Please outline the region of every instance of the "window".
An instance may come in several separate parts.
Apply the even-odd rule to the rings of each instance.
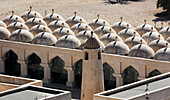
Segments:
[[[88,60],[88,52],[85,52],[85,60]]]
[[[100,61],[101,57],[101,51],[98,51],[98,58]]]

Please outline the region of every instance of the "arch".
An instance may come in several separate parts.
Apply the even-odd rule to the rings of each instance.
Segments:
[[[130,66],[124,70],[123,73],[123,83],[124,85],[134,82],[138,81],[139,73],[131,66]]]
[[[67,70],[64,69],[65,63],[60,57],[57,56],[50,61],[51,73],[51,82],[54,83],[62,84],[66,85],[67,79],[68,74],[67,76]]]
[[[154,70],[153,71],[149,73],[148,78],[159,75],[162,73],[158,70],[156,69]]]
[[[103,65],[104,81],[104,86],[106,91],[107,90],[112,89],[116,87],[116,78],[113,76],[114,70],[109,64],[105,62]]]
[[[101,50],[99,50],[98,53],[98,60],[102,59],[101,58]]]
[[[82,78],[82,66],[83,60],[82,59],[78,61],[74,64],[75,73],[74,71],[75,77],[75,87],[80,88],[81,88]]]
[[[21,75],[21,68],[19,63],[17,62],[18,58],[17,54],[15,53],[11,50],[10,50],[7,52],[6,53],[4,57],[5,59],[5,74],[14,76],[18,76]]]
[[[34,53],[32,54],[31,55],[27,57],[27,65],[28,73],[28,77],[35,79],[37,79],[42,80],[44,77],[44,67],[43,67],[39,64],[41,64],[41,58]]]

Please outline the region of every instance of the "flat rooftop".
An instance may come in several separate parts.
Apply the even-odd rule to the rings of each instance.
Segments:
[[[120,92],[113,94],[107,96],[109,96],[113,97],[126,99],[132,97],[145,93],[147,93],[145,91],[147,86],[145,85],[141,85],[141,86],[130,89]],[[148,88],[149,89],[148,92],[152,91],[165,87],[170,86],[170,77],[168,78],[167,78],[157,81],[149,83]]]

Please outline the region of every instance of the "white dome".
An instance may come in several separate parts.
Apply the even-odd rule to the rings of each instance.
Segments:
[[[118,34],[122,39],[123,41],[132,36],[140,37],[139,33],[133,29],[125,29],[121,30]]]
[[[11,34],[9,30],[8,30],[4,27],[0,27],[0,39],[8,39],[9,38]]]
[[[130,49],[134,46],[138,44],[145,44],[146,45],[147,44],[145,40],[140,37],[134,36],[130,36],[132,37],[127,38],[124,42]]]
[[[55,46],[60,47],[67,48],[76,49],[74,48],[79,48],[80,44],[81,44],[79,40],[77,40],[79,39],[74,36],[70,35],[65,35],[61,37],[60,37],[57,42]]]
[[[128,55],[131,56],[136,57],[149,58],[153,57],[155,53],[154,52],[152,48],[147,45],[143,44],[137,44],[139,45],[134,45],[136,46],[132,47]]]
[[[31,28],[36,25],[40,25],[38,24],[43,25],[47,26],[46,22],[42,19],[40,18],[31,18],[27,20],[25,24],[30,28]]]
[[[52,32],[47,26],[43,25],[36,25],[34,26],[29,30],[34,36],[41,32],[45,32],[52,33]],[[44,31],[44,29],[45,29],[45,30]]]
[[[110,33],[108,33],[104,35],[99,39],[106,45],[111,42],[114,41],[118,41],[123,42],[123,40],[116,34]]]
[[[71,27],[71,29],[75,34],[75,35],[81,31],[86,30],[92,31],[92,28],[87,24],[82,23],[78,23],[74,25]]]
[[[68,24],[66,23],[64,22],[66,21],[60,21],[54,20],[56,21],[52,21],[52,22],[48,24],[48,26],[51,30],[52,31],[53,31],[58,28],[62,27],[66,28],[70,28]]]
[[[110,25],[107,21],[103,19],[97,18],[98,19],[93,19],[89,24],[89,25],[94,31],[97,27],[102,26],[110,26]]]
[[[36,18],[38,18],[42,19],[42,18],[41,14],[35,11],[30,11],[32,10],[28,11],[27,11],[22,14],[21,17],[26,21],[31,18],[34,18],[36,14]]]
[[[57,41],[56,37],[50,33],[46,32],[41,32],[37,34],[32,41],[32,43],[36,44],[47,45],[55,45]]]
[[[4,27],[7,28],[6,24],[2,21],[0,19],[0,27]]]
[[[79,23],[83,23],[87,24],[87,22],[81,17],[76,15],[76,13],[75,11],[74,13],[75,15],[73,16],[68,18],[65,22],[71,27],[76,24]]]
[[[152,31],[152,27],[153,28],[153,32],[157,32],[157,31],[154,27],[154,26],[146,24],[143,24],[139,26],[135,29],[140,35],[141,36],[147,32],[148,32]]]
[[[32,33],[31,33],[27,30],[23,29],[19,29],[15,31],[14,31],[9,38],[9,40],[13,41],[24,42],[31,42],[32,41],[34,37]]]
[[[80,32],[75,36],[80,40],[81,43],[85,40],[91,37],[91,31],[88,30],[84,30]],[[98,35],[97,37],[96,33],[93,33],[93,35],[95,38],[99,40]]]
[[[160,39],[160,40],[164,40],[163,36],[157,32],[148,32],[144,34],[143,33],[142,37],[147,43],[148,44],[154,40],[161,38]]]
[[[130,28],[128,29],[133,29],[132,25],[128,24],[130,23],[119,21],[121,22],[118,22],[112,25],[112,27],[116,32],[117,33],[124,29]]]
[[[169,61],[170,61],[170,48],[164,47],[166,48],[163,48],[157,51],[154,57],[154,59],[158,60]]]
[[[170,38],[169,36],[166,40],[166,41],[170,43]]]
[[[94,32],[98,35],[99,38],[108,33],[111,33],[116,34],[116,33],[111,27],[107,26],[98,26],[100,27],[96,28]]]
[[[154,51],[155,52],[159,51],[158,50],[167,46],[167,42],[169,44],[167,41],[163,40],[160,40],[159,39],[152,41],[149,45]]]
[[[169,36],[170,38],[170,27],[166,27],[162,29],[158,32],[163,36],[166,40]]]
[[[114,41],[109,43],[108,43],[105,48],[103,52],[105,53],[116,54],[122,54],[120,55],[128,54],[129,50],[128,46],[124,43],[119,41]]]
[[[16,15],[15,16],[13,11],[12,14],[12,15],[7,16],[3,21],[7,26],[13,22],[17,22],[15,21],[20,22],[25,23],[25,22],[20,16]]]
[[[18,29],[22,29],[29,30],[29,28],[27,27],[28,26],[21,22],[14,22],[10,24],[9,24],[7,28],[11,33],[16,30]]]
[[[54,30],[52,34],[58,39],[59,38],[62,36],[67,35],[71,35],[75,36],[74,32],[70,29],[69,28],[65,28],[61,27],[62,28],[56,28],[58,29]]]
[[[60,15],[56,13],[54,13],[54,9],[52,9],[52,13],[50,14],[48,14],[43,18],[46,23],[48,24],[53,21],[56,20],[61,21],[65,21],[63,17]]]

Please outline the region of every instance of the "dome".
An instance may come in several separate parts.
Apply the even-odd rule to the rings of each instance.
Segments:
[[[141,36],[147,32],[154,31],[152,32],[157,32],[157,31],[154,27],[154,26],[146,24],[146,21],[145,23],[139,26],[135,29],[140,35]]]
[[[143,33],[142,37],[147,43],[148,44],[154,40],[161,38],[160,39],[160,40],[164,40],[163,36],[157,32],[148,32],[144,34]]]
[[[136,46],[132,47],[128,55],[131,56],[136,57],[149,58],[153,57],[155,53],[154,52],[152,48],[145,44],[137,44],[139,45],[134,45]]]
[[[46,22],[42,19],[40,18],[31,18],[27,20],[25,24],[30,28],[31,28],[36,25],[38,25],[38,24],[47,26]]]
[[[56,37],[50,33],[46,32],[41,32],[37,34],[32,41],[32,43],[36,44],[47,45],[55,45],[57,41]]]
[[[116,54],[122,54],[120,55],[128,54],[129,50],[128,46],[124,43],[119,41],[114,41],[109,43],[108,43],[105,48],[103,52],[105,53]]]
[[[19,29],[15,31],[14,31],[9,38],[9,40],[13,41],[24,42],[31,42],[32,41],[34,37],[32,33],[31,33],[27,30],[23,29]]]
[[[67,48],[76,49],[74,48],[79,48],[80,44],[81,44],[79,40],[77,40],[79,39],[72,35],[65,35],[61,37],[60,37],[57,42],[55,46],[60,47]]]
[[[116,32],[117,33],[124,29],[128,29],[126,28],[132,29],[133,28],[132,25],[128,24],[130,23],[124,22],[123,23],[122,18],[121,16],[121,21],[114,24],[113,25],[112,27]]]
[[[24,12],[21,16],[26,22],[27,20],[34,17],[36,13],[36,18],[41,18],[42,19],[41,13],[40,15],[38,12],[34,11],[32,11],[32,7],[30,7],[29,11]]]
[[[43,25],[36,25],[34,26],[29,30],[34,36],[41,32],[45,32],[52,33],[52,32],[47,26]]]
[[[107,33],[112,33],[116,34],[116,33],[111,27],[107,26],[98,26],[100,27],[96,28],[94,32],[98,35],[99,38],[106,34]]]
[[[170,38],[169,36],[166,40],[166,41],[170,43]]]
[[[7,28],[6,24],[2,21],[0,19],[0,27],[4,27]]]
[[[99,15],[97,15],[97,19],[93,19],[89,24],[89,25],[94,31],[97,27],[102,26],[110,26],[110,25],[106,20],[102,19],[99,18]]]
[[[79,23],[86,23],[84,24],[88,23],[81,17],[76,15],[78,14],[75,12],[74,11],[74,16],[68,18],[65,22],[71,27],[76,24]]]
[[[14,22],[10,24],[9,24],[7,28],[11,33],[16,30],[18,29],[22,29],[29,30],[29,28],[27,27],[28,26],[21,22]]]
[[[11,34],[10,31],[3,27],[0,27],[0,39],[8,39],[9,38]]]
[[[164,47],[166,48],[163,48],[157,51],[154,57],[154,59],[158,60],[169,61],[170,61],[170,48]]]
[[[56,28],[58,29],[54,30],[52,34],[58,39],[59,38],[62,36],[67,35],[71,35],[75,36],[74,32],[68,28],[64,28],[63,27],[59,28]]]
[[[111,42],[114,41],[118,41],[123,42],[123,40],[116,34],[110,33],[108,33],[104,35],[99,39],[106,45]]]
[[[80,40],[81,43],[85,40],[91,37],[91,31],[87,30],[84,30],[80,32],[75,36]],[[93,32],[93,36],[97,39],[99,40],[98,36],[94,33]]]
[[[152,41],[149,45],[154,51],[155,52],[159,51],[158,50],[167,46],[167,42],[169,44],[167,41],[163,40],[160,40],[159,39]]]
[[[132,36],[140,37],[139,33],[137,32],[133,29],[125,29],[121,30],[118,34],[122,39],[123,41]]]
[[[48,24],[53,21],[56,20],[61,21],[65,21],[63,17],[60,15],[56,13],[54,13],[54,9],[52,9],[52,13],[50,14],[48,14],[43,18],[46,23]]]
[[[134,46],[138,44],[145,44],[146,45],[147,44],[145,40],[140,37],[132,36],[128,38],[123,42],[130,48],[130,49]]]
[[[159,32],[166,40],[169,36],[170,38],[170,26],[165,28],[164,28],[159,31]]]
[[[48,27],[53,31],[58,28],[62,27],[66,28],[70,28],[68,24],[66,23],[64,22],[66,21],[60,21],[54,20],[56,21],[52,21],[52,22],[48,24]]]
[[[14,11],[12,11],[12,15],[6,17],[3,21],[7,26],[11,23],[14,22],[16,22],[16,19],[18,23],[19,22],[25,23],[25,22],[20,16],[16,15],[14,15]]]
[[[82,23],[78,23],[74,25],[71,27],[71,29],[75,34],[75,35],[81,31],[86,30],[92,31],[92,28],[87,24]]]

